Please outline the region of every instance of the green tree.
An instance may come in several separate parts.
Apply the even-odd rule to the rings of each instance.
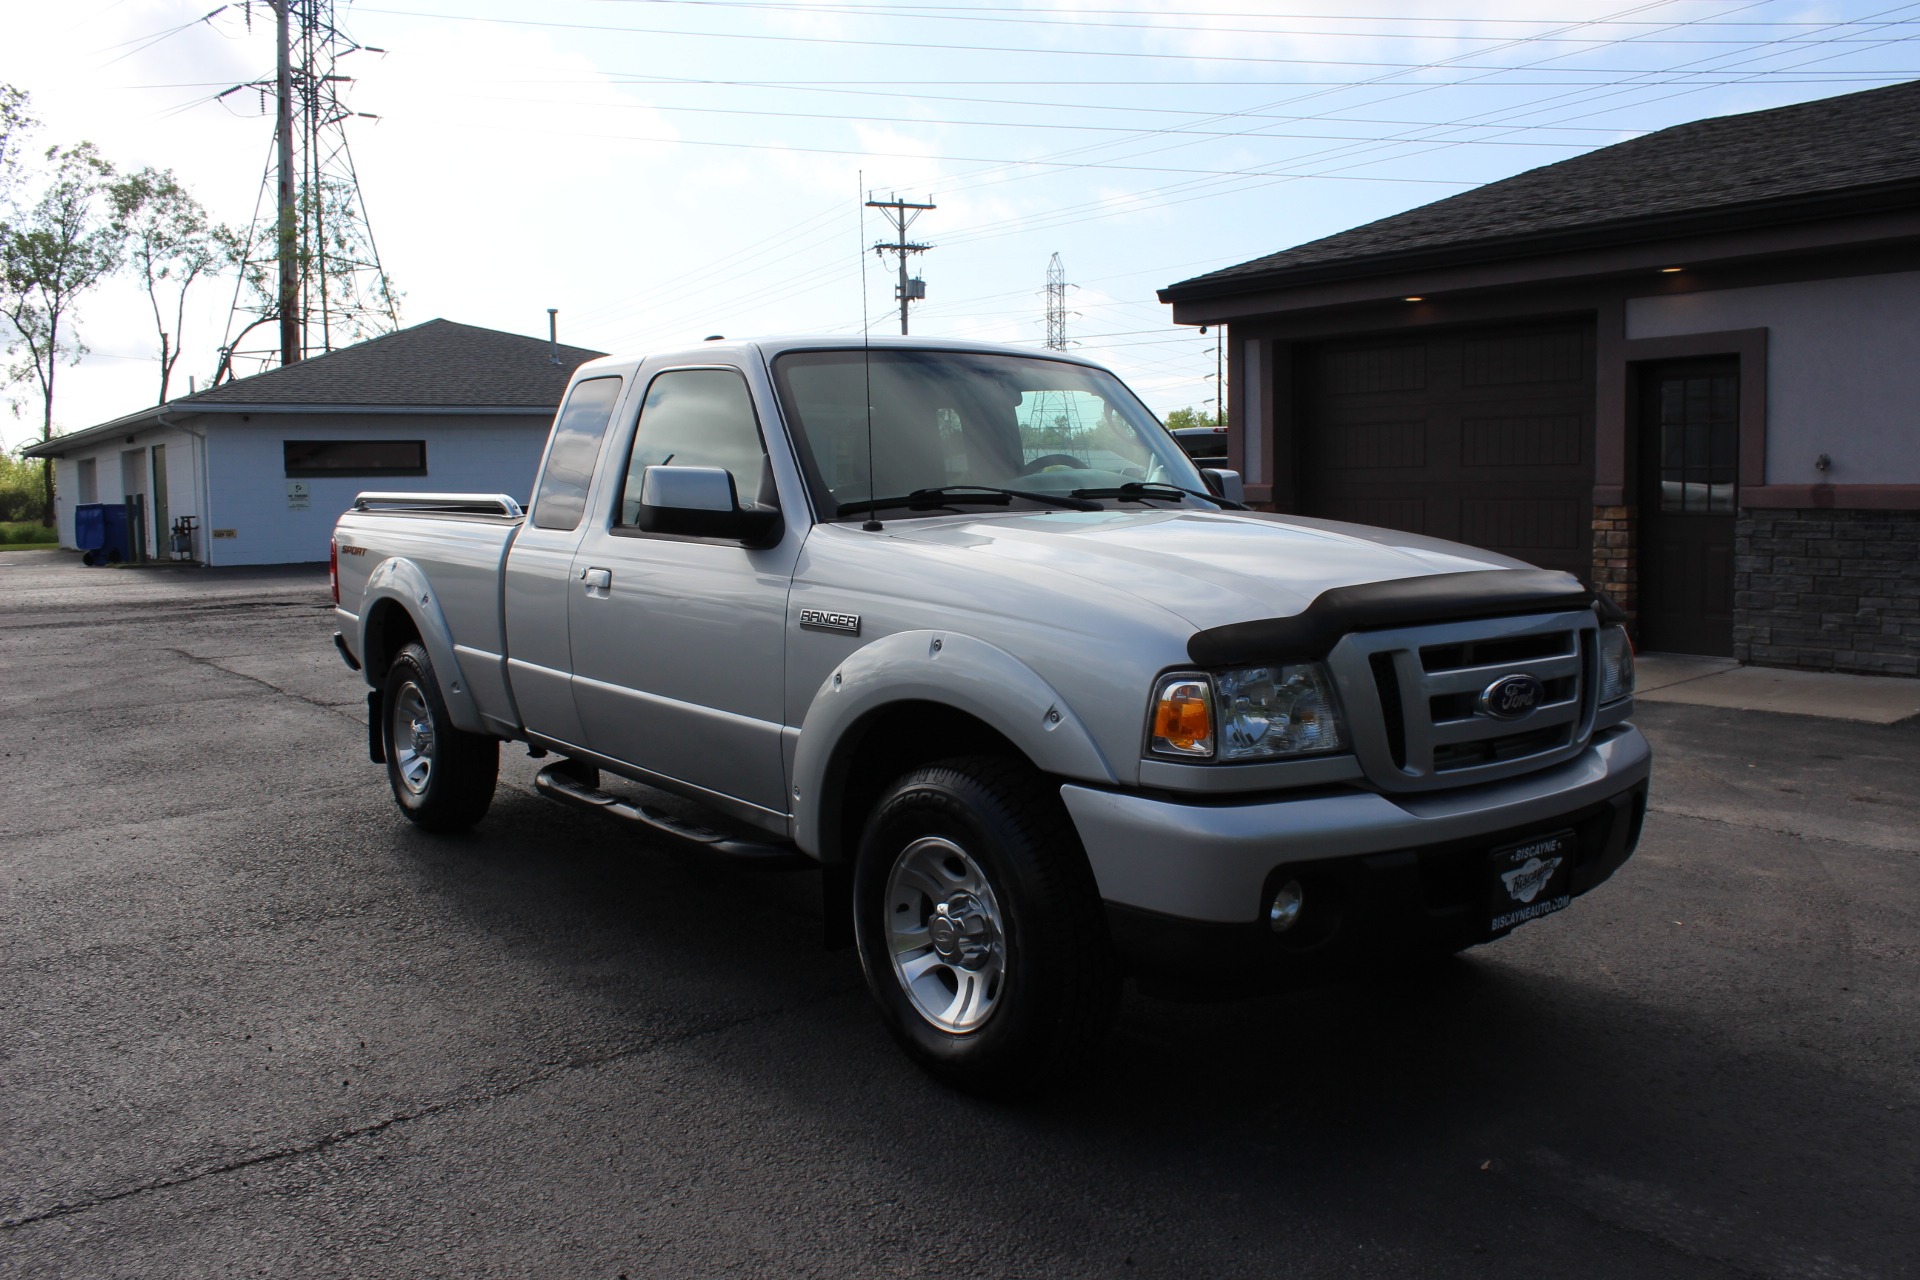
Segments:
[[[31,115],[29,94],[15,86],[0,83],[0,203],[6,200],[15,181],[23,143],[37,123]]]
[[[48,167],[41,196],[14,221],[0,222],[0,314],[12,331],[5,351],[11,362],[3,370],[9,386],[33,386],[41,403],[41,442],[52,439],[57,370],[62,363],[75,364],[85,352],[72,323],[78,300],[117,267],[122,243],[105,194],[114,170],[90,142],[69,148],[51,147],[45,154]],[[46,522],[53,519],[53,477],[50,459],[42,467]]]
[[[12,451],[0,450],[0,523],[9,522],[44,521],[45,505],[41,487],[41,467],[18,457]]]
[[[234,234],[211,224],[205,210],[170,172],[144,168],[109,185],[108,194],[116,226],[123,236],[128,260],[148,295],[156,325],[160,369],[158,403],[166,402],[171,373],[184,346],[185,311],[189,292],[197,281],[216,275],[229,258],[228,249]],[[168,311],[172,314],[172,330],[168,330]]]
[[[1219,426],[1225,424],[1219,418],[1190,406],[1170,411],[1166,418],[1166,427],[1174,430],[1186,428]]]

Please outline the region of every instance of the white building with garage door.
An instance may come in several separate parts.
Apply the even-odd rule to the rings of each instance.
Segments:
[[[193,518],[185,557],[209,565],[249,565],[324,561],[332,525],[358,492],[373,489],[505,493],[526,500],[555,410],[574,367],[602,353],[438,319],[179,399],[29,448],[24,455],[54,459],[58,529],[62,546],[75,547],[74,511],[81,504],[143,499],[146,545],[163,558],[180,517]]]

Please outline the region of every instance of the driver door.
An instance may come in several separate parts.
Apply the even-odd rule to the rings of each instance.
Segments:
[[[607,464],[621,482],[593,518],[574,556],[569,588],[574,698],[589,749],[657,776],[779,816],[787,813],[781,732],[787,598],[800,539],[790,532],[772,549],[756,549],[728,539],[644,532],[636,527],[642,473],[648,465],[720,466],[730,470],[739,494],[772,502],[773,487],[762,432],[747,381],[738,368],[708,367],[660,370],[648,382],[635,429]]]

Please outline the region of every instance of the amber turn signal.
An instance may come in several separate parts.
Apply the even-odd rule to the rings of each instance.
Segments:
[[[1153,720],[1152,747],[1154,751],[1173,755],[1207,757],[1213,754],[1213,729],[1211,721],[1211,691],[1206,681],[1192,678],[1174,678],[1162,684],[1157,698]]]

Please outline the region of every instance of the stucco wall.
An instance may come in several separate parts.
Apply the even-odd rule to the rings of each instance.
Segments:
[[[1627,306],[1627,338],[1636,339],[1754,328],[1768,329],[1767,484],[1920,483],[1920,273],[1908,272],[1631,299]],[[1832,469],[1823,473],[1813,465],[1820,454],[1831,455]]]
[[[224,415],[202,418],[207,428],[212,519],[207,523],[209,563],[221,565],[312,562],[326,559],[331,527],[360,491],[503,492],[526,502],[550,426],[550,416],[354,415],[316,414],[253,414],[248,422]],[[311,494],[306,510],[290,510],[282,444],[289,439],[418,439],[426,441],[427,475],[303,479]]]

